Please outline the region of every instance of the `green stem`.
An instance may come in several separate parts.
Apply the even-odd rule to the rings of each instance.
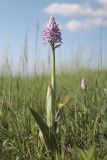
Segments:
[[[55,92],[55,49],[53,44],[52,47],[52,70],[51,81],[54,94]]]
[[[55,48],[53,43],[52,48],[52,68],[51,79],[52,93],[52,111],[53,119],[53,123],[54,125],[55,117],[55,100],[56,96],[55,87]]]

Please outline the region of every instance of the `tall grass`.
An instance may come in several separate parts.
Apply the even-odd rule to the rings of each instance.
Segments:
[[[63,102],[66,97],[69,97],[69,104],[63,108],[62,117],[60,126],[60,137],[59,135],[60,143],[60,159],[66,160],[71,159],[76,160],[80,160],[84,159],[88,160],[91,153],[93,157],[89,160],[95,159],[96,160],[106,160],[107,154],[107,90],[107,70],[103,71],[98,74],[97,71],[85,70],[79,70],[73,73],[62,72],[62,73],[57,75],[57,104],[62,101]],[[48,159],[46,150],[44,145],[41,148],[41,144],[38,133],[38,127],[35,123],[28,108],[30,106],[38,111],[44,118],[46,121],[46,117],[44,116],[45,108],[45,103],[47,85],[49,80],[49,76],[44,74],[40,75],[32,76],[27,78],[19,75],[15,77],[11,75],[1,75],[0,80],[0,159],[5,160],[22,160],[29,159],[27,160],[42,159]],[[86,79],[88,84],[88,87],[85,98],[83,93],[80,88],[80,83],[83,76]]]

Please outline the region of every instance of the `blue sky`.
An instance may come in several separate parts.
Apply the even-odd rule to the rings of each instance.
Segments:
[[[97,66],[100,44],[100,28],[102,28],[102,42],[103,64],[105,66],[107,66],[107,44],[106,46],[107,40],[107,0],[56,0],[58,1],[52,0],[0,0],[0,57],[4,57],[7,53],[8,49],[8,53],[12,58],[13,63],[18,64],[19,58],[23,52],[24,42],[26,31],[28,34],[28,40],[29,62],[29,67],[31,68],[34,61],[35,51],[37,24],[39,23],[38,47],[37,59],[36,63],[39,65],[44,64],[47,68],[47,60],[49,52],[49,46],[44,45],[42,39],[42,33],[49,18],[52,15],[56,17],[56,20],[61,28],[62,32],[63,43],[61,48],[57,49],[56,58],[57,64],[64,65],[62,64],[72,65],[76,57],[80,57],[77,59],[82,59],[84,65],[89,65],[94,67]]]

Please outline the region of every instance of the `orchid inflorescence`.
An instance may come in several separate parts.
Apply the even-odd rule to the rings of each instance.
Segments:
[[[60,45],[61,47],[62,40],[61,36],[61,32],[58,25],[55,20],[55,17],[51,16],[48,24],[47,25],[47,26],[43,33],[43,37],[44,43],[49,43],[50,45],[54,45],[55,48],[59,47]]]

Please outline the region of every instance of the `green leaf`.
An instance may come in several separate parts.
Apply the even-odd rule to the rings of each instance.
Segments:
[[[95,147],[93,146],[91,146],[88,152],[88,160],[94,160],[95,154]]]
[[[40,128],[41,131],[43,135],[44,139],[47,149],[53,152],[53,154],[56,149],[57,151],[57,143],[56,139],[55,134],[47,125],[38,113],[33,109],[29,107],[30,110],[36,122]]]
[[[79,151],[81,159],[82,160],[94,160],[95,158],[95,147],[93,146],[91,146],[88,151],[84,150],[85,151],[79,150]]]
[[[5,147],[7,144],[9,140],[10,139],[6,139],[3,143],[3,147]]]
[[[47,125],[50,127],[53,125],[55,117],[55,113],[54,115],[55,111],[53,104],[53,90],[51,84],[49,84],[48,87],[47,91],[46,104],[47,120]]]
[[[82,160],[88,160],[86,154],[86,152],[81,150],[79,152],[81,159]]]

